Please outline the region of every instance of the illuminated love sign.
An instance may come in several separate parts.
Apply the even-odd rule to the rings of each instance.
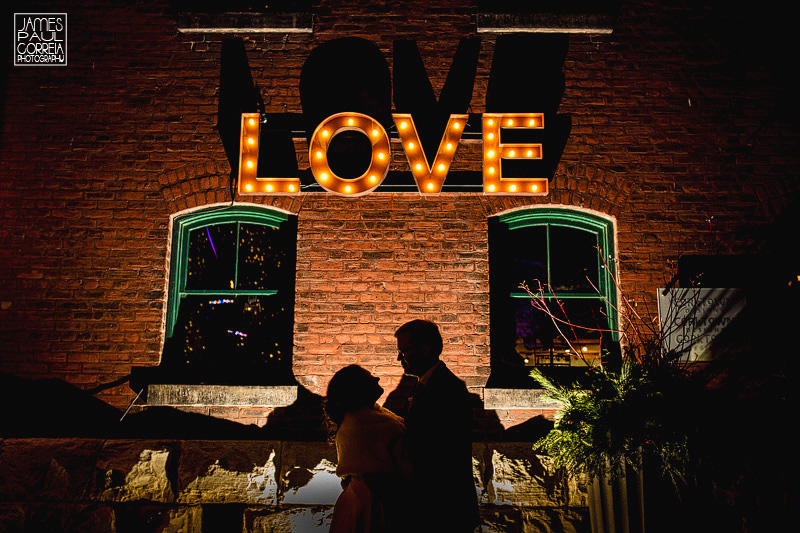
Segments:
[[[390,139],[382,125],[370,116],[353,112],[333,114],[321,122],[312,135],[309,147],[310,168],[315,179],[326,191],[343,196],[357,196],[370,193],[380,186],[387,174],[391,157]],[[502,178],[502,160],[533,160],[542,158],[542,145],[538,143],[501,143],[501,129],[543,129],[543,113],[484,113],[482,117],[483,161],[483,194],[506,194],[546,195],[548,191],[548,180],[539,178]],[[412,175],[420,194],[436,194],[440,193],[461,138],[468,114],[451,114],[432,164],[429,166],[411,114],[392,114]],[[238,193],[244,195],[291,195],[300,193],[299,178],[257,176],[260,123],[258,113],[242,113],[239,164]],[[353,179],[346,179],[336,175],[328,165],[327,152],[331,140],[338,134],[345,131],[358,131],[368,138],[372,147],[369,166],[362,175]]]

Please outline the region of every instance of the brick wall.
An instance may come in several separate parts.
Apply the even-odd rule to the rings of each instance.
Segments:
[[[775,57],[787,34],[756,32],[769,13],[741,17],[720,7],[697,7],[693,3],[625,2],[611,35],[572,35],[564,67],[565,88],[559,112],[572,116],[572,132],[547,197],[496,197],[450,193],[432,199],[413,194],[376,193],[353,200],[322,193],[244,199],[299,215],[294,367],[300,384],[321,395],[331,374],[344,363],[358,362],[381,376],[388,392],[399,379],[392,334],[396,326],[409,318],[428,317],[440,322],[447,343],[444,358],[478,395],[488,376],[488,269],[485,217],[529,205],[578,206],[615,218],[622,287],[639,307],[653,310],[655,289],[670,279],[680,255],[696,253],[750,253],[770,250],[771,225],[796,205],[798,188],[797,106],[786,97],[793,89]],[[158,364],[162,342],[170,215],[199,206],[228,201],[228,167],[216,127],[221,35],[179,33],[165,3],[149,2],[122,5],[90,2],[69,9],[69,67],[9,67],[4,88],[0,161],[0,291],[0,370],[26,377],[58,377],[85,389],[125,376],[132,367]],[[266,112],[301,112],[297,78],[311,48],[336,37],[360,36],[377,44],[392,66],[392,42],[398,38],[416,39],[435,91],[440,91],[460,37],[476,37],[474,4],[461,2],[375,2],[321,2],[317,7],[313,34],[243,34],[253,76],[262,91]],[[471,112],[483,112],[496,36],[483,34]],[[134,396],[124,384],[100,393],[110,404],[124,408]],[[462,144],[454,169],[475,169],[476,147]],[[36,3],[30,11],[59,12],[61,4]],[[404,168],[404,155],[394,152],[394,168]]]

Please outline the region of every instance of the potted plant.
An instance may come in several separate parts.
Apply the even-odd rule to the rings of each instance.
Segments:
[[[589,483],[590,511],[593,533],[644,531],[644,494],[643,471],[666,480],[677,489],[685,483],[691,457],[692,429],[691,407],[702,387],[689,365],[663,348],[661,332],[657,325],[642,318],[623,296],[623,309],[618,310],[621,326],[619,333],[620,349],[617,362],[590,362],[585,380],[580,383],[556,383],[539,369],[532,370],[531,376],[539,382],[549,397],[560,404],[552,430],[533,445],[552,457],[555,466],[563,468],[568,475],[586,479]],[[541,287],[535,292],[526,288],[535,307],[546,312],[561,331],[574,331],[577,327],[550,311]],[[568,344],[571,340],[562,334]]]

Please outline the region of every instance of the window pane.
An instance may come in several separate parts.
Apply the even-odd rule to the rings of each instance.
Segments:
[[[543,285],[547,285],[547,238],[545,226],[532,226],[517,229],[509,233],[509,238],[506,246],[509,253],[507,265],[509,276],[500,282],[507,283],[506,292],[512,292],[519,291],[519,285],[525,281],[533,292],[538,292],[539,282]]]
[[[209,290],[232,289],[235,275],[236,239],[236,223],[204,226],[191,231],[189,237],[186,289],[191,290]]]
[[[564,292],[597,293],[592,284],[599,289],[598,282],[598,262],[597,239],[596,234],[581,230],[557,226],[550,226],[550,260],[551,284],[555,293]]]
[[[208,383],[267,384],[286,382],[291,363],[290,342],[286,342],[287,331],[291,335],[291,316],[282,305],[281,299],[275,296],[211,296],[190,295],[182,298],[179,323],[176,324],[174,335],[176,342],[173,349],[186,367],[187,379]]]
[[[516,352],[524,359],[526,366],[583,366],[593,363],[600,355],[601,336],[607,336],[607,321],[600,301],[586,299],[562,300],[560,305],[554,300],[547,300],[547,311],[538,308],[526,299],[516,299]]]
[[[281,245],[279,230],[271,226],[252,224],[242,224],[239,233],[239,254],[238,289],[248,290],[273,289],[278,288],[278,273],[286,260],[286,252],[285,247]]]

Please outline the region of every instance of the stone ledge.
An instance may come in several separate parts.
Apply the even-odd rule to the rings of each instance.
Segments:
[[[484,405],[485,409],[558,409],[561,405],[557,402],[545,398],[543,389],[514,389],[484,388]]]
[[[313,14],[304,12],[294,13],[248,13],[179,13],[178,18],[178,31],[182,33],[311,33],[313,29]]]
[[[613,16],[605,13],[582,14],[562,13],[477,13],[477,33],[572,33],[595,34],[609,34],[613,32]]]
[[[147,392],[147,406],[225,406],[248,407],[286,407],[297,401],[298,386],[244,386],[210,385],[158,384],[149,384]]]

